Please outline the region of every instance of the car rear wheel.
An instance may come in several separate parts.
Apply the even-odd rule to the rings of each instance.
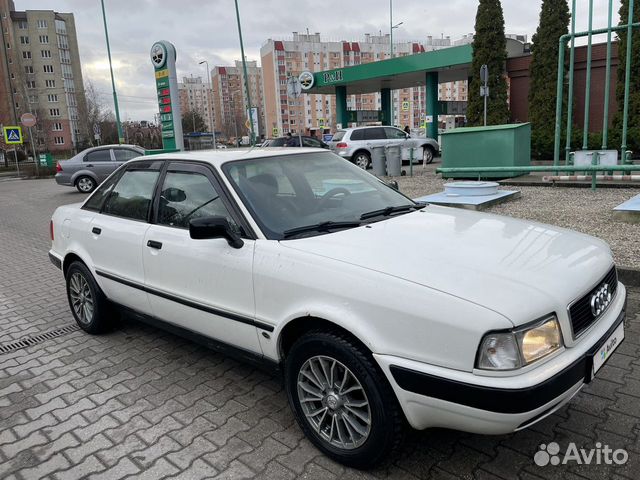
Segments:
[[[97,186],[97,182],[92,178],[88,176],[81,176],[76,182],[76,187],[80,193],[89,193],[93,191]]]
[[[313,444],[325,454],[344,465],[357,468],[371,468],[383,461],[394,448],[401,443],[403,430],[401,412],[393,391],[382,373],[375,364],[369,352],[345,335],[330,332],[315,331],[306,334],[294,343],[285,361],[285,383],[289,401],[299,425]]]
[[[369,168],[371,160],[369,154],[365,152],[358,152],[353,158],[353,162],[359,167],[365,170]]]
[[[434,152],[432,148],[426,145],[423,149],[423,163],[425,164],[429,164],[433,162],[434,156]]]
[[[71,311],[78,325],[87,332],[94,334],[103,332],[109,329],[113,314],[111,307],[107,299],[95,281],[90,271],[83,263],[76,261],[71,264],[67,270],[66,275],[66,283],[67,295]]]

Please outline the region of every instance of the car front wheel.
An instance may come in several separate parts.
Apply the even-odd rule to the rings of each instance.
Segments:
[[[402,425],[400,408],[391,388],[383,374],[376,366],[369,352],[348,337],[337,333],[316,331],[305,335],[295,342],[286,358],[285,367],[285,379],[288,398],[300,427],[315,446],[328,456],[345,465],[357,468],[370,468],[382,462],[392,450],[398,446],[402,438]]]
[[[86,176],[81,176],[76,182],[76,187],[80,193],[89,193],[93,191],[97,186],[97,182],[93,178]]]
[[[87,332],[94,334],[103,332],[109,329],[112,318],[112,309],[107,299],[97,284],[88,268],[81,262],[75,261],[69,267],[66,273],[66,286],[69,305],[75,320],[80,327]]]

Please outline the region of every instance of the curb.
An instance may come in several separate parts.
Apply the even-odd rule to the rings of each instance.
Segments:
[[[617,269],[619,281],[623,283],[625,286],[636,287],[640,287],[640,269],[629,268],[625,267],[618,267]]]

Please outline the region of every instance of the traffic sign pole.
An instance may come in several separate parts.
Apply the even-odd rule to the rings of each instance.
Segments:
[[[31,144],[33,157],[35,165],[36,176],[40,177],[39,176],[39,164],[36,150],[31,127],[28,127],[28,131]]]

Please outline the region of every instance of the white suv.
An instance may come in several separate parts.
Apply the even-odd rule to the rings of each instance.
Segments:
[[[351,161],[361,168],[366,169],[371,165],[371,147],[400,144],[402,148],[414,148],[414,161],[418,162],[431,163],[439,151],[439,146],[436,140],[423,137],[413,137],[399,128],[388,126],[372,126],[368,127],[360,127],[338,130],[329,143],[330,150],[344,158]]]
[[[404,419],[414,428],[442,427],[487,434],[505,434],[524,428],[555,412],[590,381],[624,338],[626,288],[618,281],[610,249],[603,241],[572,231],[501,216],[416,203],[358,167],[323,149],[278,148],[166,154],[133,160],[114,173],[84,203],[59,207],[52,216],[50,260],[64,272],[71,312],[82,329],[93,334],[109,328],[115,305],[151,323],[205,342],[214,349],[282,371],[288,400],[302,430],[321,451],[344,464],[362,468],[375,466],[400,441]],[[420,241],[420,249],[405,248]]]

